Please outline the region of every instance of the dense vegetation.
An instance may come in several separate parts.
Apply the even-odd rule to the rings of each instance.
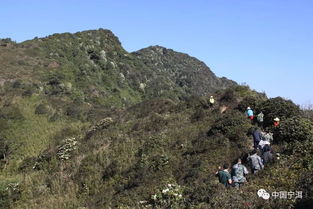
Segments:
[[[251,90],[246,86],[239,86],[230,80],[217,78],[204,64],[194,58],[160,47],[151,47],[132,53],[125,52],[117,39],[110,31],[102,30],[89,31],[72,34],[58,34],[17,44],[8,39],[0,40],[1,63],[0,96],[0,204],[3,208],[177,208],[306,208],[312,205],[313,142],[312,117],[293,103],[280,97],[269,99],[263,94]],[[227,190],[217,181],[215,174],[217,167],[226,162],[231,163],[238,157],[245,157],[251,149],[252,140],[248,132],[254,125],[243,115],[248,105],[258,112],[262,110],[265,115],[265,126],[273,131],[275,139],[274,151],[281,153],[280,159],[268,166],[257,175],[248,176],[249,183],[242,188],[241,193],[234,189]],[[257,196],[256,191],[261,188],[271,191],[303,191],[303,199],[271,200],[267,201]],[[214,94],[217,103],[211,108],[208,101],[208,94]],[[272,126],[273,117],[280,117],[282,121],[278,129]]]

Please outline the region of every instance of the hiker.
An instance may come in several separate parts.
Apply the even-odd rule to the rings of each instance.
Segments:
[[[270,145],[267,144],[263,147],[262,152],[262,156],[261,154],[263,161],[263,163],[266,164],[272,162],[273,162],[273,156],[272,151]]]
[[[266,127],[265,132],[261,132],[262,136],[262,139],[271,143],[273,142],[273,133],[269,132],[269,129],[267,128]]]
[[[241,159],[239,158],[237,162],[238,163],[233,166],[232,175],[233,173],[233,183],[235,187],[235,188],[239,189],[243,183],[244,184],[247,181],[245,177],[248,173],[248,172],[247,168],[243,165]]]
[[[263,126],[264,116],[263,112],[260,112],[257,116],[257,118],[258,126],[263,129]]]
[[[258,128],[254,128],[256,129],[252,132],[253,140],[254,148],[257,149],[260,141],[261,141],[262,137],[260,130]]]
[[[274,124],[273,122],[274,126],[274,127],[278,127],[280,123],[280,119],[277,117],[275,118],[274,119]]]
[[[250,156],[248,156],[248,159],[250,162],[251,167],[252,171],[253,174],[257,173],[259,171],[264,168],[264,167],[261,157],[258,155],[256,150],[253,150]]]
[[[265,140],[263,139],[265,138],[262,138],[258,145],[258,148],[262,151],[265,145],[270,145],[270,142]]]
[[[219,180],[219,182],[223,184],[226,188],[230,188],[229,187],[232,183],[231,175],[230,174],[228,170],[229,167],[228,164],[224,164],[223,167],[223,171],[220,166],[219,169],[220,170],[216,172],[216,176],[218,176]]]
[[[215,100],[213,96],[210,96],[209,103],[210,103],[210,107],[213,107],[215,102]]]
[[[247,113],[246,113],[248,118],[252,121],[253,121],[254,117],[254,115],[253,110],[249,107],[247,107]]]

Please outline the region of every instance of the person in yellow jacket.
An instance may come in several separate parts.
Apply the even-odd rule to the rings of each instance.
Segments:
[[[213,96],[210,96],[209,103],[210,103],[210,107],[213,107],[215,102],[215,100]]]

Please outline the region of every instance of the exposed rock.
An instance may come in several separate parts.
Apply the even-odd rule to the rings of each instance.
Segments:
[[[56,61],[52,61],[54,62],[49,63],[48,68],[58,68],[59,66],[59,65]]]

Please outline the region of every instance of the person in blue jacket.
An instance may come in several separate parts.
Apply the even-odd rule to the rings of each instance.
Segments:
[[[247,114],[248,118],[252,121],[254,119],[254,115],[253,110],[249,107],[247,107]]]

